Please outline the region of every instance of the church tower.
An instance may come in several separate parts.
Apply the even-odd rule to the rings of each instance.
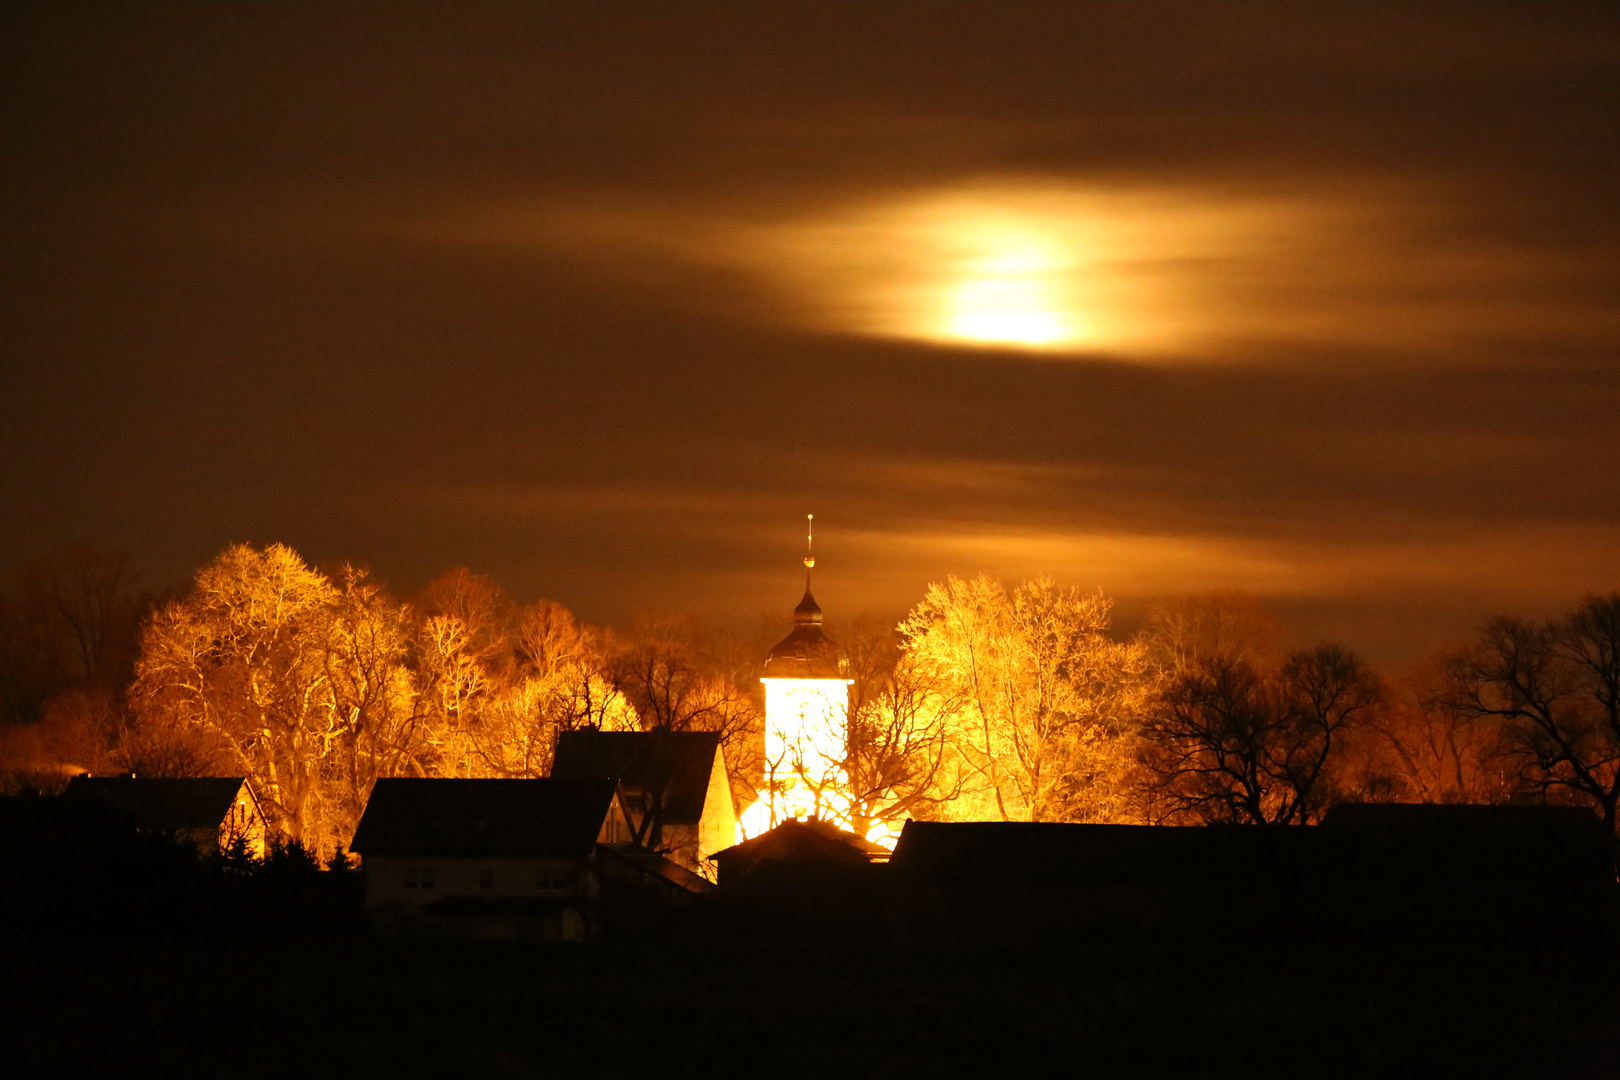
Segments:
[[[793,630],[767,654],[762,680],[766,703],[765,782],[758,804],[773,825],[794,817],[827,816],[836,812],[849,780],[842,767],[847,737],[850,682],[844,653],[822,630],[823,614],[812,593],[813,553],[813,514],[807,518],[806,590],[793,615]]]

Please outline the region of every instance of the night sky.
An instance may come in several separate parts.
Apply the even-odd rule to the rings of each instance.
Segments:
[[[154,586],[180,581],[227,543],[285,541],[316,563],[362,561],[403,592],[458,564],[602,622],[653,606],[746,626],[797,601],[804,513],[817,514],[818,596],[829,613],[903,614],[943,574],[1051,575],[1116,596],[1127,628],[1155,594],[1237,588],[1257,593],[1301,640],[1335,638],[1388,665],[1460,636],[1493,611],[1549,614],[1620,581],[1620,8],[1612,3],[681,3],[479,4],[7,4],[0,12],[0,565],[82,543],[132,552]]]

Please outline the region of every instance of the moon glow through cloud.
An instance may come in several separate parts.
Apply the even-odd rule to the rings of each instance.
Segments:
[[[577,261],[592,275],[619,279],[731,319],[839,334],[1062,357],[1091,355],[1169,363],[1250,362],[1267,352],[1353,348],[1451,365],[1494,338],[1536,339],[1553,348],[1620,331],[1611,303],[1564,288],[1568,262],[1554,263],[1512,236],[1460,235],[1465,223],[1450,222],[1446,191],[1382,182],[1341,183],[1311,191],[1081,184],[1045,178],[1005,178],[931,188],[871,191],[827,205],[669,204],[573,198],[499,204],[470,213],[451,212],[413,234],[444,242],[521,249]],[[698,297],[689,285],[693,270],[730,276]]]

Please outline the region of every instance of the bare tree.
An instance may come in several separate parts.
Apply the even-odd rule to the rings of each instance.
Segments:
[[[1331,768],[1343,751],[1348,733],[1369,720],[1383,696],[1379,683],[1357,658],[1339,647],[1324,646],[1291,654],[1279,670],[1264,673],[1247,660],[1225,656],[1210,657],[1169,678],[1151,707],[1146,757],[1153,793],[1167,805],[1168,815],[1202,821],[1254,824],[1303,824],[1313,821],[1331,799]]]
[[[607,677],[602,634],[578,624],[564,607],[546,600],[519,607],[491,581],[458,569],[436,580],[424,590],[415,650],[421,689],[428,710],[433,714],[431,771],[437,774],[474,777],[540,777],[550,774],[557,733],[590,725],[608,730],[637,728],[634,709]]]
[[[260,551],[244,545],[230,548],[201,570],[192,593],[157,612],[146,629],[135,689],[138,723],[122,738],[129,755],[172,773],[193,769],[192,757],[248,774],[275,827],[314,851],[327,852],[347,844],[376,779],[387,776],[535,777],[550,771],[556,734],[573,726],[634,726],[634,712],[603,674],[597,637],[555,604],[518,607],[488,580],[457,570],[429,586],[421,610],[402,607],[363,571],[344,565],[328,577],[306,566],[292,550],[277,544]]]
[[[516,605],[503,589],[490,579],[461,566],[441,575],[423,588],[417,606],[424,619],[440,618],[453,621],[467,636],[462,648],[487,669],[497,672],[511,661],[513,634],[518,618]]]
[[[852,686],[843,766],[848,792],[847,824],[852,832],[865,837],[876,824],[895,830],[907,817],[934,817],[961,794],[964,779],[953,765],[950,735],[961,705],[949,689],[915,657],[902,649],[899,633],[892,625],[858,621],[844,637]]]
[[[1357,760],[1353,775],[1345,780],[1348,793],[1361,800],[1433,803],[1499,803],[1512,797],[1518,785],[1517,764],[1508,755],[1500,725],[1490,719],[1445,706],[1445,674],[1439,663],[1427,663],[1388,685],[1386,702],[1352,739],[1351,753]]]
[[[609,664],[614,684],[636,708],[644,728],[677,731],[700,730],[724,732],[748,718],[748,700],[719,670],[703,644],[701,632],[691,620],[651,613],[637,615],[628,635],[619,645]]]
[[[119,702],[132,673],[141,623],[150,599],[138,591],[138,575],[126,554],[76,546],[18,568],[6,595],[0,595],[0,723],[39,721],[51,696],[67,692],[92,692],[108,702]]]
[[[321,621],[319,646],[324,666],[324,706],[329,712],[329,736],[324,755],[326,847],[346,844],[358,823],[376,779],[404,775],[424,776],[431,721],[423,709],[407,664],[410,638],[407,614],[362,570],[346,566],[338,570],[337,590]]]
[[[485,714],[501,711],[498,704],[512,667],[511,630],[515,605],[497,584],[462,567],[447,572],[425,586],[412,609],[416,617],[413,652],[423,706],[431,718],[426,768],[433,775],[457,777],[490,776],[487,746],[479,746],[486,720],[510,721],[510,707],[499,720]]]
[[[202,729],[222,737],[238,767],[254,779],[259,802],[282,832],[300,842],[319,844],[321,833],[320,785],[323,757],[337,733],[323,643],[325,618],[338,593],[325,577],[308,567],[291,548],[274,544],[261,551],[242,544],[229,548],[199,572],[191,595],[163,606],[146,627],[133,695],[140,710],[186,727]]]
[[[1173,676],[1195,668],[1213,657],[1240,659],[1265,668],[1281,659],[1283,634],[1273,618],[1265,612],[1251,594],[1235,590],[1181,595],[1162,599],[1151,606],[1149,623],[1140,637],[1149,665],[1162,676]]]
[[[1112,601],[1042,578],[1023,583],[1009,595],[1000,583],[983,576],[931,585],[925,598],[901,626],[907,650],[923,673],[961,704],[951,735],[952,748],[971,779],[952,812],[961,816],[1022,820],[1110,821],[1127,815],[1128,775],[1144,686],[1145,663],[1139,645],[1112,641],[1106,634]]]
[[[1620,802],[1620,594],[1588,597],[1578,608],[1559,619],[1539,622],[1499,617],[1488,624],[1473,645],[1447,658],[1448,685],[1441,704],[1461,716],[1496,723],[1526,787],[1547,798],[1588,803],[1597,807],[1613,832]]]
[[[750,774],[763,720],[753,695],[728,678],[727,657],[709,649],[694,621],[650,612],[637,615],[627,636],[618,642],[608,663],[611,684],[635,709],[644,730],[719,732],[734,797],[741,803],[754,794]]]

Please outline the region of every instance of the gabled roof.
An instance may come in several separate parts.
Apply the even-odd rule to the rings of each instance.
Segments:
[[[712,857],[721,867],[721,874],[729,876],[765,861],[818,862],[861,864],[888,859],[888,850],[857,835],[815,818],[803,820],[789,820],[758,836],[716,853]]]
[[[617,794],[614,780],[604,778],[588,780],[538,779],[378,779],[350,848],[363,855],[396,855],[578,857],[591,853]]]
[[[718,732],[608,732],[586,729],[559,734],[552,773],[553,778],[578,780],[608,777],[617,779],[627,792],[636,789],[661,793],[664,823],[696,823],[700,820],[720,742]]]
[[[244,784],[243,777],[151,778],[126,776],[98,777],[79,775],[70,780],[63,795],[76,798],[98,798],[129,812],[146,828],[174,831],[216,830],[223,824]]]

